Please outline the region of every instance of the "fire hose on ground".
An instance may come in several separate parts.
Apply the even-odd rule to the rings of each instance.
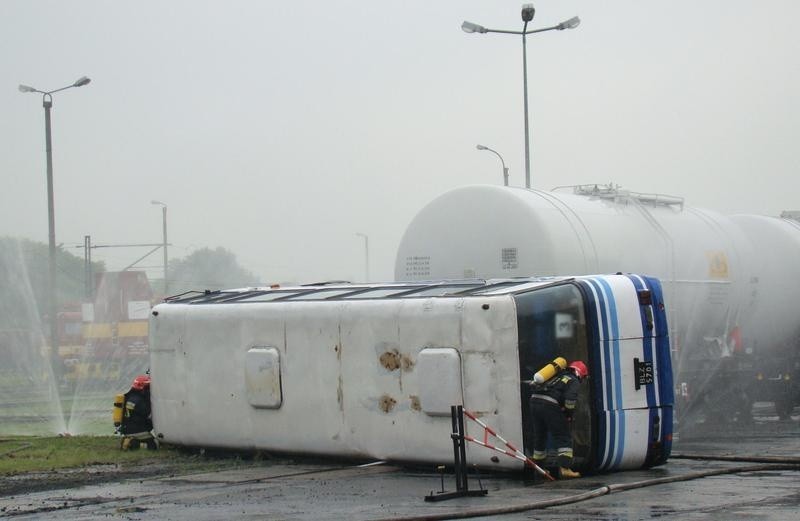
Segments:
[[[676,454],[671,457],[678,459],[689,459],[757,463],[758,465],[692,472],[675,476],[644,480],[630,483],[606,485],[586,492],[558,498],[502,507],[470,509],[457,512],[430,514],[418,516],[388,518],[377,521],[395,520],[400,521],[432,521],[509,514],[581,502],[612,493],[665,484],[721,475],[772,470],[781,470],[800,471],[800,458],[787,456],[741,456],[686,454]],[[537,465],[512,444],[483,422],[473,413],[462,409],[465,416],[479,424],[484,430],[483,441],[464,434],[464,439],[486,448],[493,450],[522,461],[552,481],[552,476]],[[507,449],[495,446],[489,443],[489,435],[501,440]]]
[[[613,484],[607,485],[585,492],[557,498],[501,507],[479,508],[443,513],[385,518],[375,521],[433,521],[510,514],[576,503],[614,493],[665,484],[691,480],[721,475],[765,471],[787,470],[792,471],[800,471],[800,462],[793,463],[774,463],[692,472],[675,476],[650,479],[629,483]],[[787,460],[798,460],[798,458],[787,458]]]

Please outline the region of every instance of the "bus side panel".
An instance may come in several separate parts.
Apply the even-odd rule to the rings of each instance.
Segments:
[[[601,440],[607,444],[604,452],[607,457],[601,463],[597,470],[635,469],[663,464],[671,451],[672,407],[653,407],[641,409],[626,409],[606,412],[598,417],[601,432],[614,432],[613,436]]]
[[[511,299],[484,301],[480,299],[463,299],[461,331],[463,371],[464,407],[475,413],[488,425],[515,446],[522,448],[523,444],[520,391],[517,320],[515,302]],[[524,463],[472,443],[467,443],[467,458],[469,462],[486,468],[523,468]],[[465,419],[466,433],[482,440],[483,429],[473,421]],[[448,429],[445,437],[449,445],[449,454],[452,454],[452,440],[450,436],[450,424],[448,419]],[[501,446],[498,439],[489,442]],[[490,303],[488,309],[483,305]]]
[[[599,467],[602,470],[633,468],[640,468],[646,459],[649,418],[649,409],[633,409],[629,410],[621,410],[605,411],[600,417],[601,433],[605,432],[607,436],[601,436],[601,443],[605,442],[606,451]],[[608,433],[614,433],[610,437]]]
[[[664,464],[667,460],[671,452],[672,444],[673,422],[673,406],[665,406],[657,409],[651,414],[650,429],[650,443],[648,449],[648,454],[644,466],[649,467]]]
[[[590,305],[595,307],[600,322],[592,326],[597,343],[595,356],[590,358],[593,380],[596,447],[595,467],[599,470],[638,468],[650,464],[654,429],[657,444],[667,436],[671,441],[671,432],[665,433],[664,428],[671,428],[671,411],[672,399],[668,339],[658,334],[666,331],[664,317],[656,319],[659,308],[658,295],[650,294],[654,300],[640,299],[640,290],[650,289],[647,279],[635,276],[623,277],[595,277],[585,280]],[[662,377],[670,386],[667,392]]]
[[[444,462],[453,460],[450,416],[428,415],[421,400],[425,385],[429,392],[436,392],[437,380],[421,381],[417,365],[419,353],[427,348],[449,348],[459,351],[466,407],[475,407],[483,419],[511,442],[520,443],[521,432],[516,321],[514,304],[508,296],[477,299],[416,299],[373,302],[302,302],[204,305],[170,304],[159,306],[159,314],[153,317],[151,364],[153,379],[152,403],[156,431],[165,442],[194,446],[257,449],[348,457]],[[280,365],[279,397],[266,407],[252,403],[246,383],[247,374],[261,374],[245,364],[253,351],[276,353],[270,361]],[[512,457],[492,461],[493,451],[472,445],[468,461],[489,468],[518,469],[523,465]],[[470,422],[467,432],[478,437],[483,431]]]
[[[649,290],[651,295],[651,306],[642,305],[643,319],[646,323],[649,316],[653,324],[652,355],[654,374],[654,385],[647,385],[647,393],[657,393],[658,414],[651,414],[650,439],[650,444],[647,457],[644,466],[648,467],[665,463],[671,452],[673,431],[674,389],[670,347],[667,318],[664,302],[663,292],[660,281],[656,278],[643,276],[639,277],[633,275],[642,281],[643,289]],[[645,340],[645,352],[648,348],[646,338]]]
[[[658,279],[645,277],[647,283],[653,294],[653,303],[656,328],[659,333],[657,339],[657,347],[656,352],[660,371],[658,375],[657,382],[661,396],[661,405],[674,406],[674,389],[671,352],[670,343],[668,333],[668,325],[662,288]],[[670,425],[672,424],[670,417]]]
[[[184,308],[162,304],[154,308],[150,318],[149,337],[149,346],[150,370],[153,381],[151,389],[158,399],[152,399],[152,414],[157,434],[160,431],[159,424],[167,424],[175,427],[167,431],[175,434],[175,439],[183,441],[178,435],[186,431],[186,426],[183,421],[182,401],[186,394],[184,373],[181,366],[183,358],[182,337],[184,330]]]
[[[454,308],[448,309],[437,300],[420,300],[348,303],[341,319],[342,342],[339,359],[335,363],[337,383],[333,387],[342,398],[336,408],[337,442],[358,453],[382,459],[428,460],[452,451],[452,443],[445,434],[450,422],[450,417],[429,416],[425,411],[424,393],[421,387],[427,383],[419,380],[419,354],[425,348],[446,348],[460,351],[459,325],[460,317]],[[460,374],[442,375],[442,380],[449,382],[454,378],[460,379]],[[463,400],[459,388],[458,405]]]
[[[158,306],[159,315],[151,321],[153,337],[151,360],[153,418],[156,431],[167,442],[191,445],[253,448],[250,407],[244,399],[245,394],[243,377],[246,350],[236,348],[246,343],[243,339],[247,334],[239,319],[233,319],[232,307],[169,305]],[[175,353],[166,352],[171,347]]]
[[[598,424],[598,451],[597,456],[598,468],[605,469],[639,468],[644,463],[649,444],[649,413],[660,408],[657,403],[658,395],[652,392],[653,384],[636,387],[637,377],[634,360],[644,357],[642,339],[628,339],[626,340],[610,340],[603,343],[603,351],[609,354],[605,364],[606,369],[600,376],[602,391],[605,397],[602,402],[604,408],[596,410],[601,420]],[[648,344],[652,344],[654,339],[649,339]]]
[[[664,304],[662,287],[658,279],[652,277],[629,275],[637,290],[648,290],[650,294],[651,305],[641,305],[641,315],[644,334],[646,361],[652,361],[655,373],[655,383],[654,390],[648,392],[657,393],[658,397],[655,405],[674,405],[674,392],[667,318]],[[647,342],[649,336],[655,340],[652,345],[648,347]]]

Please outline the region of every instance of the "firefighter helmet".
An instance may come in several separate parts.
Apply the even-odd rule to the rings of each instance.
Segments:
[[[132,384],[131,388],[140,391],[144,390],[149,389],[151,381],[151,377],[148,375],[140,375],[135,377]]]
[[[589,374],[588,368],[586,366],[582,361],[576,360],[569,364],[569,368],[570,368],[575,372],[578,377],[582,379],[588,376]]]

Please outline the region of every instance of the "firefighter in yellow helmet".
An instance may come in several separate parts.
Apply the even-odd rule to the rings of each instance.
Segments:
[[[157,449],[157,443],[152,433],[153,428],[150,399],[150,387],[151,379],[149,375],[139,375],[134,379],[130,389],[124,396],[124,406],[122,423],[119,430],[123,437],[121,445],[123,450],[138,449],[142,443],[149,449]]]
[[[569,423],[576,406],[580,381],[588,376],[588,369],[582,361],[573,361],[569,366],[547,381],[540,385],[535,386],[530,399],[530,408],[533,426],[534,441],[533,460],[538,463],[543,463],[546,457],[548,432],[557,449],[560,478],[577,478],[581,475],[571,469],[573,454],[572,441]]]

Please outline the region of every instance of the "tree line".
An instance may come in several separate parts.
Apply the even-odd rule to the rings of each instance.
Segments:
[[[48,300],[49,255],[48,244],[22,238],[0,237],[0,329],[12,328],[20,325],[23,316],[28,323],[31,315],[41,317],[46,313]],[[260,285],[258,277],[238,263],[235,255],[223,247],[199,249],[182,258],[171,259],[168,266],[169,294],[177,294],[192,290],[211,290]],[[57,289],[58,309],[63,309],[66,304],[85,301],[86,271],[85,260],[59,247],[56,249]],[[107,271],[103,261],[92,261],[91,273],[101,273]],[[150,280],[154,293],[162,294],[163,280]]]

